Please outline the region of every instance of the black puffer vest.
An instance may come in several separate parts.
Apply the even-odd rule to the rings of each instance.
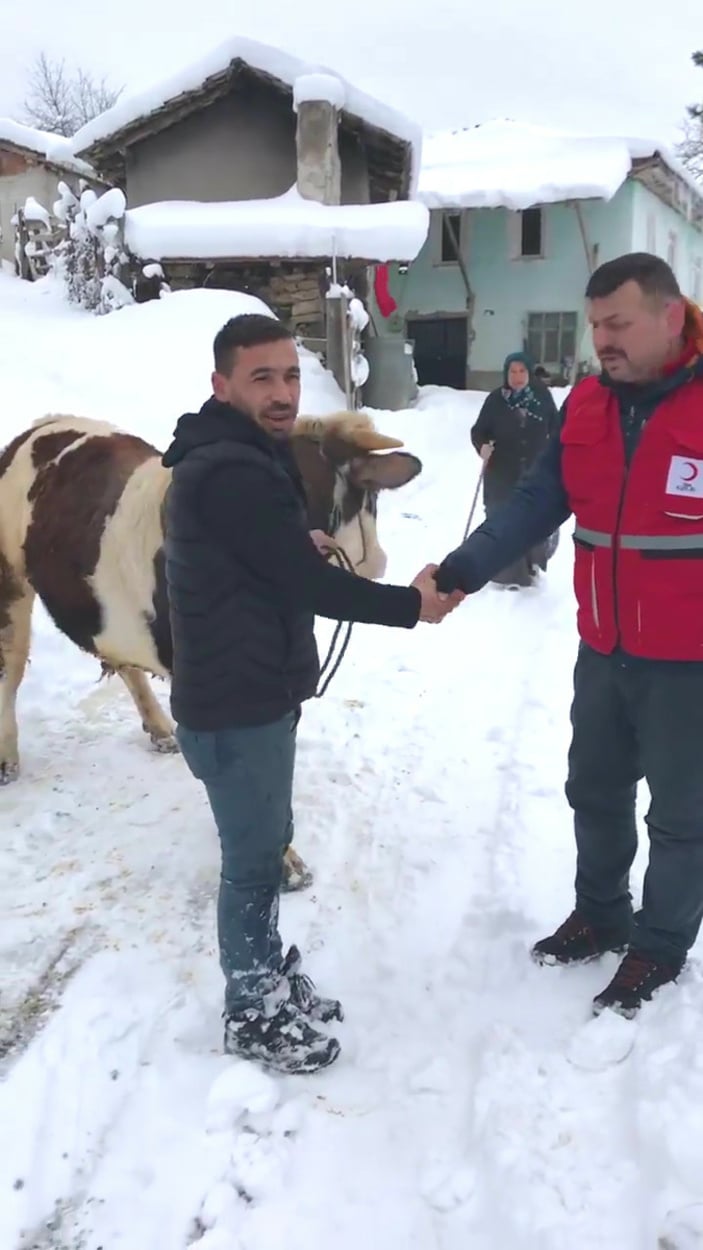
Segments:
[[[188,441],[178,435],[163,460],[174,469],[166,504],[166,574],[174,654],[171,703],[174,720],[192,730],[208,731],[238,726],[256,726],[278,720],[314,694],[319,676],[319,661],[314,634],[314,616],[308,612],[285,612],[270,601],[254,574],[203,526],[198,503],[212,469],[228,460],[234,465],[257,464],[285,483],[299,501],[301,517],[307,527],[302,486],[285,450],[278,447],[246,417],[211,399],[196,417],[187,416]],[[202,443],[196,440],[202,428]]]

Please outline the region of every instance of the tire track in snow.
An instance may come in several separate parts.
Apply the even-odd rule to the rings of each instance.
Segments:
[[[57,1238],[74,1204],[80,1201],[101,1158],[111,1128],[132,1095],[132,1087],[150,1053],[162,1019],[172,1007],[174,986],[145,981],[143,960],[119,959],[105,953],[88,962],[67,989],[62,1005],[42,1033],[11,1069],[0,1089],[0,1122],[3,1138],[0,1150],[0,1191],[5,1195],[0,1210],[0,1243],[9,1250],[22,1250],[49,1233]]]
[[[540,592],[521,603],[494,594],[472,610],[484,613],[490,640],[483,677],[464,676],[474,698],[458,699],[451,644],[438,653],[439,633],[427,635],[413,672],[393,673],[394,707],[381,721],[366,721],[362,708],[350,711],[345,741],[326,747],[322,769],[336,777],[337,803],[319,813],[320,826],[310,830],[312,847],[326,836],[325,874],[317,880],[318,910],[308,923],[306,948],[316,950],[312,968],[324,991],[341,993],[348,1021],[336,1029],[344,1044],[342,1060],[318,1081],[317,1116],[311,1116],[304,1149],[293,1161],[285,1205],[293,1250],[306,1244],[313,1228],[319,1245],[333,1239],[347,1250],[387,1229],[392,1246],[464,1248],[469,1229],[477,1247],[484,1245],[476,1214],[481,1171],[471,1154],[472,1056],[485,1036],[474,1020],[475,964],[485,952],[484,929],[500,945],[499,927],[506,917],[496,909],[495,814],[511,782],[506,770],[530,684],[524,668],[539,651],[542,618],[529,625]],[[301,752],[301,796],[314,792],[316,772],[310,757]],[[486,707],[492,707],[491,754],[504,771],[488,771],[485,761]],[[256,1217],[259,1231],[283,1218],[282,1206],[275,1204]],[[285,904],[300,925],[308,905],[301,897]],[[353,1173],[340,1180],[340,1160],[353,1160]],[[466,629],[458,613],[441,631]],[[510,740],[502,739],[500,727],[507,720],[514,726]],[[478,709],[466,728],[466,702]],[[335,1208],[319,1197],[333,1192]],[[374,699],[383,703],[383,691],[374,686]],[[471,754],[481,762],[472,776]],[[520,649],[509,649],[519,631]],[[379,674],[388,666],[380,653]]]
[[[464,963],[469,974],[467,1010],[474,1013],[477,1025],[471,1042],[472,1074],[470,1093],[463,1109],[467,1130],[464,1156],[459,1155],[459,1167],[473,1166],[477,1174],[473,1230],[479,1245],[499,1244],[509,1250],[583,1250],[642,1250],[642,1178],[632,1150],[632,1114],[622,1098],[622,1074],[618,1068],[598,1074],[578,1072],[564,1057],[568,1041],[588,1017],[592,992],[608,978],[608,960],[592,970],[537,968],[529,959],[529,946],[539,934],[533,927],[534,902],[529,893],[549,848],[538,826],[543,797],[551,793],[550,766],[539,754],[550,741],[547,710],[540,693],[545,664],[564,633],[558,611],[552,611],[531,634],[517,713],[506,749],[502,784],[497,798],[495,827],[485,838],[487,888],[483,916],[467,915],[465,935],[479,948]],[[557,831],[559,858],[573,858],[570,812],[563,801],[563,831]],[[564,776],[565,754],[553,762]],[[561,883],[563,894],[565,910],[570,897]],[[548,882],[554,878],[545,864]]]

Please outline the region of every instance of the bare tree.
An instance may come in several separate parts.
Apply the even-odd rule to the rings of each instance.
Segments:
[[[123,87],[113,88],[105,78],[97,79],[89,72],[80,67],[74,70],[67,69],[64,60],[52,60],[43,51],[36,59],[29,72],[27,95],[24,102],[24,112],[28,123],[42,130],[69,137],[89,121],[112,106],[122,93]]]
[[[689,106],[687,110],[688,115],[684,125],[684,140],[677,146],[677,151],[683,162],[694,175],[703,181],[703,103]],[[692,56],[693,63],[699,68],[703,69],[703,51],[697,51]]]

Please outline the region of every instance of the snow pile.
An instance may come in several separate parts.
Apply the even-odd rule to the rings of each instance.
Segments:
[[[310,73],[301,75],[294,81],[293,98],[295,112],[301,103],[316,101],[326,101],[341,111],[345,107],[346,97],[345,85],[342,80],[336,75],[328,73]]]
[[[128,209],[125,215],[125,243],[134,255],[148,260],[271,257],[310,258],[339,257],[382,261],[415,259],[422,247],[429,227],[429,212],[423,204],[405,201],[368,205],[327,206],[301,197],[295,187],[283,195],[272,199],[228,202],[166,201]]]
[[[90,201],[86,208],[86,223],[91,232],[96,234],[105,228],[109,223],[121,220],[125,213],[126,205],[126,198],[121,188],[113,188],[99,197],[92,193]]]
[[[199,89],[209,78],[223,73],[233,61],[239,60],[293,89],[298,79],[303,79],[303,91],[307,77],[323,75],[340,83],[333,92],[343,92],[345,112],[411,145],[413,153],[413,187],[418,174],[422,143],[422,129],[407,117],[355,87],[332,70],[324,67],[308,65],[302,60],[278,48],[250,39],[237,36],[213,49],[208,55],[186,66],[178,73],[138,93],[120,98],[114,106],[81,128],[71,141],[73,153],[86,152],[95,144],[106,139],[186,93]]]
[[[0,117],[0,140],[38,155],[46,160],[86,177],[94,176],[94,172],[89,164],[76,156],[72,140],[26,126],[6,117]]]
[[[60,181],[57,188],[59,198],[53,203],[53,214],[62,224],[67,225],[71,217],[71,214],[77,210],[79,206],[79,202],[73,191],[65,182]]]
[[[453,207],[460,208],[499,207],[520,210],[536,204],[588,198],[612,199],[630,172],[633,158],[652,156],[658,150],[670,166],[695,188],[692,178],[662,146],[648,140],[570,134],[533,125],[505,120],[497,120],[468,129],[426,134],[417,197],[431,208]]]
[[[26,374],[26,389],[21,395],[9,394],[0,376],[0,447],[28,422],[48,411],[62,411],[97,417],[133,430],[163,449],[169,442],[176,419],[184,410],[198,410],[210,393],[213,337],[227,320],[247,312],[275,317],[263,301],[244,293],[203,289],[174,292],[142,304],[132,304],[107,317],[96,317],[67,305],[61,300],[62,285],[51,278],[32,285],[8,280],[0,274],[0,302],[9,285],[19,310],[18,324],[28,323],[20,314],[25,305],[35,319],[39,318],[37,334],[43,334],[41,316],[49,319],[55,352],[45,375],[32,368],[32,341],[29,337],[20,357]],[[324,370],[317,356],[301,347],[302,411],[312,416],[345,408],[344,399],[332,376]],[[160,376],[158,387],[148,380]]]
[[[32,196],[28,196],[23,207],[23,212],[25,221],[43,225],[47,230],[50,229],[50,216],[46,209]],[[16,224],[16,217],[12,216],[12,224]]]

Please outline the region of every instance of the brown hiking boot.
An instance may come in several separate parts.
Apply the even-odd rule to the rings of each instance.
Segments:
[[[627,1018],[633,1018],[644,1002],[650,1001],[656,990],[676,980],[681,970],[681,966],[675,967],[662,963],[641,951],[629,950],[608,986],[593,1001],[593,1010],[596,1015],[609,1008]]]
[[[629,937],[628,930],[622,927],[595,927],[575,910],[552,935],[537,942],[533,947],[531,953],[534,960],[540,964],[553,965],[564,965],[591,961],[611,951],[622,953],[627,949]]]

